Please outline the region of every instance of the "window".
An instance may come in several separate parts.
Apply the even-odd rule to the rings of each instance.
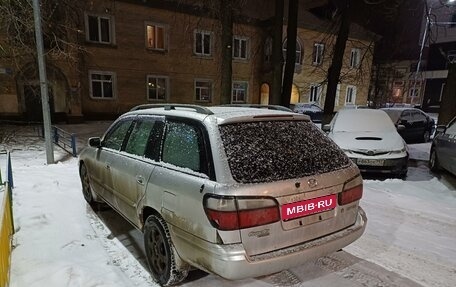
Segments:
[[[266,63],[270,63],[272,60],[272,38],[268,37],[265,42],[264,47],[264,59]]]
[[[127,143],[125,148],[125,152],[135,155],[140,156],[144,156],[146,147],[149,140],[150,134],[154,125],[154,121],[151,119],[144,119],[137,121],[130,135]]]
[[[339,106],[340,94],[341,87],[339,83],[337,86],[335,100],[335,106]]]
[[[420,88],[412,88],[414,87],[410,88],[409,93],[409,97],[415,97],[419,96],[420,90]]]
[[[148,23],[150,24],[146,24],[146,44],[147,48],[155,50],[159,50],[164,51],[166,48],[166,29],[164,25],[160,24],[152,24]]]
[[[359,68],[360,62],[360,53],[361,55],[360,49],[356,48],[354,48],[351,50],[350,63],[350,68]]]
[[[111,72],[99,71],[89,71],[90,91],[90,97],[97,99],[113,99],[115,95],[114,93],[115,89],[115,73]]]
[[[190,124],[178,122],[168,122],[167,129],[163,145],[162,160],[167,163],[172,164],[179,167],[188,168],[194,171],[200,171],[200,153],[201,155],[200,144],[202,141],[196,128]]]
[[[320,43],[316,43],[314,44],[313,57],[313,65],[321,65],[323,60],[324,46],[324,44]]]
[[[442,83],[440,94],[439,98],[439,102],[443,101],[442,100],[443,95],[445,86],[446,83]]]
[[[110,16],[106,16],[86,15],[86,39],[91,42],[103,43],[104,44],[109,44],[113,43],[112,35],[111,18]]]
[[[168,77],[162,76],[147,75],[147,96],[148,100],[165,100],[167,99],[168,91]]]
[[[314,84],[310,86],[310,89],[309,102],[316,102],[318,103],[320,101],[321,87],[320,85]]]
[[[194,52],[196,55],[205,56],[211,56],[211,41],[212,33],[208,31],[195,31],[194,34],[194,42],[195,40],[194,47]]]
[[[456,136],[456,121],[453,121],[446,130],[445,133],[446,134],[454,136]]]
[[[238,81],[234,81],[232,85],[232,100],[231,98],[232,103],[245,103],[247,98],[248,90],[248,82]]]
[[[347,85],[346,93],[345,104],[354,104],[356,99],[356,86],[353,86],[349,85],[348,87]]]
[[[235,59],[239,59],[246,60],[248,57],[248,47],[249,39],[247,38],[235,36],[233,39],[233,58]]]
[[[301,45],[299,41],[297,39],[296,44],[296,55],[295,64],[297,65],[301,65],[302,59],[302,54]],[[287,44],[287,40],[285,40],[285,42],[283,44],[283,58],[286,59]]]
[[[456,27],[456,13],[455,13],[451,16],[450,21],[450,28],[452,28]]]
[[[196,101],[198,101],[211,102],[212,96],[212,81],[210,80],[195,80],[194,87],[195,85],[195,97]]]
[[[106,136],[103,140],[102,146],[108,148],[115,150],[119,150],[122,148],[123,142],[131,124],[133,120],[129,119],[130,120],[125,120],[118,123],[108,132]]]

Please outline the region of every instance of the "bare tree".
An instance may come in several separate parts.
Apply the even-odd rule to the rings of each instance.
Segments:
[[[221,58],[221,95],[220,104],[229,104],[231,101],[232,77],[232,55],[233,33],[233,1],[229,0],[220,0],[219,12],[222,32],[221,35],[221,51],[222,49]]]
[[[290,102],[292,87],[296,61],[296,53],[297,31],[298,9],[299,5],[297,0],[289,0],[288,12],[287,31],[287,47],[285,67],[282,91],[281,104],[284,106],[288,107]]]
[[[283,0],[275,0],[275,11],[273,28],[272,47],[272,58],[273,76],[271,88],[271,95],[269,99],[271,104],[281,104],[282,74],[282,48],[283,26],[284,4]]]

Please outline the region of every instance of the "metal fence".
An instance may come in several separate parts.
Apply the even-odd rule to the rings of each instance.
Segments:
[[[62,129],[55,126],[51,126],[52,130],[51,130],[54,143],[69,153],[72,154],[73,157],[77,157],[76,136],[74,133],[70,133]],[[41,127],[40,125],[39,130],[41,136],[44,137],[44,130],[42,126]]]
[[[14,226],[12,204],[12,195],[13,179],[10,153],[7,153],[7,162],[6,175],[7,181],[3,182],[0,171],[0,286],[9,286],[11,255],[11,250],[12,236],[14,232]]]

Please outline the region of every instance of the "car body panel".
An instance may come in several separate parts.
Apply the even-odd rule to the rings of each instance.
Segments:
[[[444,132],[436,135],[433,142],[432,147],[436,152],[439,163],[440,166],[451,173],[456,176],[456,116],[447,126]]]

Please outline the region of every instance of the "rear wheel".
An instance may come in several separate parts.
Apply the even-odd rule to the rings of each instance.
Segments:
[[[436,172],[436,171],[440,170],[440,166],[438,158],[436,153],[435,148],[432,148],[430,153],[429,166],[431,170],[432,171]]]
[[[181,260],[176,251],[172,243],[167,224],[163,219],[155,215],[151,215],[147,219],[144,226],[144,240],[147,260],[152,277],[162,286],[169,286],[177,284],[184,280],[187,277],[189,269],[189,265]]]

